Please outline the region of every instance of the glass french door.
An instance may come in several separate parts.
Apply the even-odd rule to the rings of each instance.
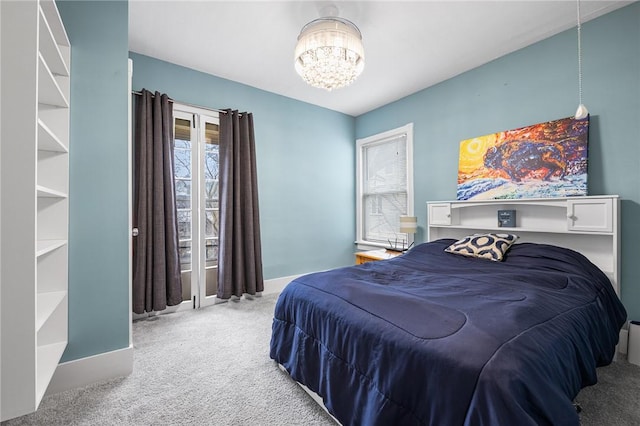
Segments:
[[[174,104],[174,169],[179,235],[179,246],[183,291],[183,302],[177,310],[201,307],[215,303],[217,288],[219,233],[219,193],[218,189],[219,151],[219,118],[209,111]]]

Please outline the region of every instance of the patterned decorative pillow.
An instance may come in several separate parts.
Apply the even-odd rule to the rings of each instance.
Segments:
[[[515,242],[519,237],[513,234],[493,233],[475,234],[464,238],[454,243],[445,249],[446,252],[467,256],[488,259],[494,261],[501,261],[508,250]]]

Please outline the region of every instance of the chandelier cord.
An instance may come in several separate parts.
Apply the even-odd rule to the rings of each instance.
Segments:
[[[577,27],[578,41],[577,45],[578,53],[578,86],[579,100],[579,104],[582,105],[582,58],[581,35],[581,21],[580,4],[580,0],[577,0]]]

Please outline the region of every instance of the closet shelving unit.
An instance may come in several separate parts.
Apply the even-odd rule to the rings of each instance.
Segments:
[[[1,240],[0,255],[2,296],[1,303],[1,419],[5,420],[36,411],[67,345],[68,333],[68,257],[70,44],[54,0],[26,0],[1,3],[1,59],[2,101],[0,202]]]

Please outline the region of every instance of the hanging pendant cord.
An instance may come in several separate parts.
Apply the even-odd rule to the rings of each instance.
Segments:
[[[578,44],[578,84],[579,100],[579,104],[582,105],[582,64],[581,33],[581,21],[580,4],[580,0],[577,0],[577,22]]]

